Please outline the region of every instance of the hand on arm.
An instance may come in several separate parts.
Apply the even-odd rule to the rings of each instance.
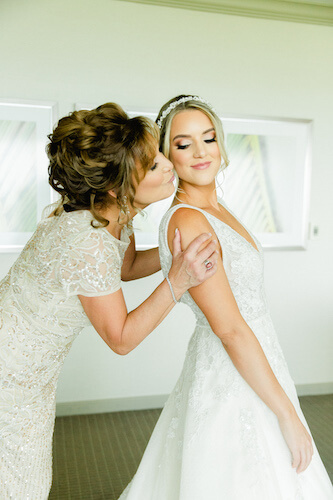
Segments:
[[[172,297],[167,281],[163,280],[153,293],[139,306],[128,314],[123,295],[121,290],[105,296],[89,297],[78,295],[86,313],[92,324],[103,339],[114,351],[120,354],[126,354],[136,347],[164,318],[170,311],[175,304]],[[196,286],[215,273],[215,266],[211,269],[207,270],[203,263],[208,257],[214,265],[217,259],[217,255],[215,251],[216,244],[210,241],[202,250],[201,246],[211,238],[206,234],[201,235],[188,245],[188,249],[184,253],[181,249],[180,235],[178,231],[173,240],[173,262],[169,274],[169,278],[177,300],[191,286]]]
[[[275,413],[279,421],[281,430],[293,457],[292,466],[297,468],[297,472],[302,472],[309,464],[313,453],[311,439],[308,433],[298,417],[292,404],[277,380],[256,337],[241,315],[229,284],[222,262],[222,249],[218,257],[216,273],[203,283],[189,290],[189,292],[208,320],[213,331],[221,340],[224,347],[238,371],[245,380],[270,409]],[[213,231],[206,218],[200,212],[189,209],[179,209],[174,214],[169,225],[169,245],[171,235],[175,226],[179,227],[182,234],[183,248],[195,237],[197,233]]]

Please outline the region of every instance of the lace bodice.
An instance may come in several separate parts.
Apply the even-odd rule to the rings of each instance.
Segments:
[[[161,222],[160,229],[160,257],[163,274],[166,276],[171,266],[172,258],[167,241],[167,233],[169,221],[176,210],[180,208],[190,208],[199,211],[205,216],[215,232],[221,246],[223,254],[223,263],[229,283],[241,313],[246,321],[258,318],[266,313],[268,309],[264,291],[263,262],[263,252],[258,240],[247,230],[255,242],[258,249],[257,250],[244,238],[231,228],[231,227],[207,212],[198,208],[185,204],[180,204],[173,207],[166,213]],[[194,313],[198,322],[204,324],[208,324],[207,320],[187,291],[180,300],[190,306]]]
[[[321,500],[333,498],[331,485],[316,450],[308,470],[299,475],[291,466],[291,455],[280,429],[277,417],[250,386],[237,370],[220,339],[211,329],[204,315],[191,298],[188,292],[181,299],[194,311],[197,320],[195,329],[189,341],[182,372],[164,407],[135,476],[118,500],[148,499],[153,500],[219,500],[223,498],[230,500]],[[170,219],[177,208],[186,207],[198,210],[208,219],[222,247],[224,268],[241,313],[258,341],[274,374],[297,411],[304,425],[306,425],[297,398],[295,387],[291,378],[268,310],[264,293],[263,272],[263,254],[258,241],[252,236],[259,251],[231,228],[205,211],[182,204],[170,209],[162,220],[160,227],[160,257],[164,276],[168,273],[171,263],[171,256],[167,242],[167,230]]]

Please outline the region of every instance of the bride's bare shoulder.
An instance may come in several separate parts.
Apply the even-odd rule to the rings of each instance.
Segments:
[[[179,206],[174,212],[171,217],[170,221],[175,221],[181,223],[181,224],[195,222],[205,221],[209,224],[206,217],[205,216],[199,209],[195,207],[183,206]]]
[[[193,239],[203,233],[208,233],[215,234],[212,227],[203,213],[194,207],[179,207],[172,215],[169,222],[168,231],[168,235],[169,247],[172,242],[176,228],[180,231],[183,250],[186,249]]]

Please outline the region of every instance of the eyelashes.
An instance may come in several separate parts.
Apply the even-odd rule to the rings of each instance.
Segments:
[[[176,147],[180,150],[184,150],[188,148],[191,144],[187,144],[181,145],[182,144],[177,144]],[[210,139],[205,139],[204,142],[208,144],[215,142],[216,142],[216,137],[214,137]]]
[[[156,163],[149,169],[152,171],[154,171],[157,167],[157,163]]]

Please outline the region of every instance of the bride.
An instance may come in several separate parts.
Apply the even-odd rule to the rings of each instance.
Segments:
[[[183,95],[172,99],[163,106],[156,120],[161,130],[160,149],[172,162],[179,179],[179,186],[173,205],[162,220],[160,228],[160,255],[163,273],[167,276],[172,260],[172,236],[176,227],[180,229],[184,248],[201,232],[211,232],[219,247],[219,256],[216,273],[205,282],[185,293],[181,300],[190,306],[196,317],[196,329],[190,341],[182,373],[161,414],[134,479],[122,494],[121,500],[297,500],[327,500],[333,498],[332,486],[312,439],[298,401],[297,394],[272,324],[264,292],[263,271],[263,253],[259,243],[216,195],[215,179],[220,167],[228,165],[221,122],[208,103],[196,96]]]

